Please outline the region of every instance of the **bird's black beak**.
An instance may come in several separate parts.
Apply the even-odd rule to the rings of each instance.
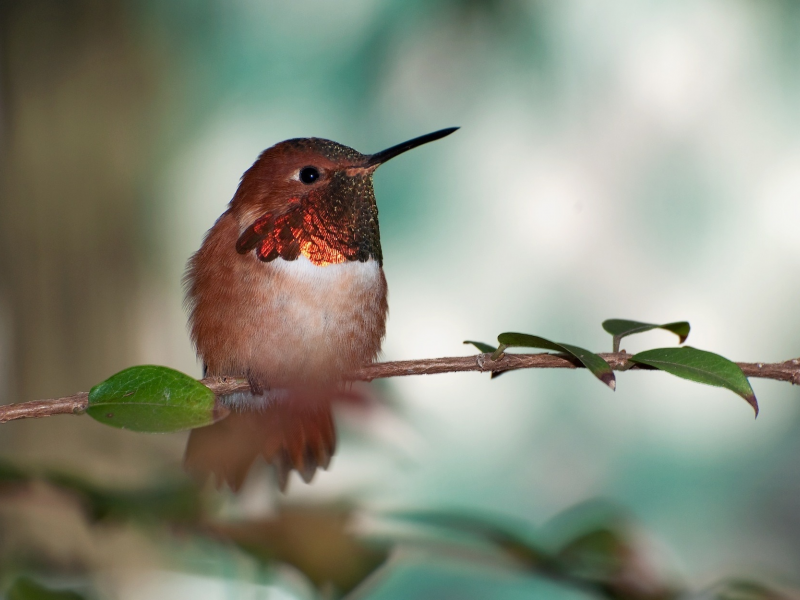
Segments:
[[[421,136],[391,147],[380,152],[370,155],[364,165],[364,168],[370,168],[375,167],[409,150],[419,146],[442,138],[456,131],[460,127],[451,127]]]

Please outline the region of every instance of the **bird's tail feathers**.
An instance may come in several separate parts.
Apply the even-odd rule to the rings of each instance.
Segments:
[[[250,395],[249,399],[238,393],[236,398],[222,399],[233,409],[228,417],[212,425],[194,430],[190,433],[184,460],[186,470],[204,482],[212,474],[218,487],[225,483],[236,492],[241,486],[253,464],[260,455],[274,467],[280,489],[285,492],[291,471],[295,470],[306,483],[311,482],[318,468],[327,469],[336,446],[336,435],[332,412],[332,393],[289,391],[267,399]]]

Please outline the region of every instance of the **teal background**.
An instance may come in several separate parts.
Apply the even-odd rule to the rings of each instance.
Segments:
[[[132,364],[163,364],[198,377],[201,373],[186,335],[181,283],[185,262],[231,197],[240,176],[261,150],[287,137],[322,136],[370,153],[444,126],[461,126],[460,132],[391,161],[375,177],[390,305],[384,360],[472,354],[464,338],[492,343],[501,331],[522,331],[600,351],[611,351],[611,339],[599,325],[612,316],[652,322],[691,321],[690,344],[739,361],[779,361],[798,356],[800,237],[800,5],[786,0],[625,1],[445,0],[368,0],[105,2],[0,2],[2,145],[0,216],[0,398],[7,402],[59,396],[88,388]],[[800,586],[800,484],[797,388],[753,379],[761,416],[734,394],[653,373],[620,373],[614,394],[583,372],[527,371],[496,378],[471,373],[395,379],[377,385],[384,401],[367,414],[341,414],[342,445],[331,469],[306,487],[296,478],[285,498],[270,490],[265,472],[257,472],[241,496],[216,496],[225,519],[273,514],[279,505],[355,504],[365,536],[378,535],[381,516],[396,510],[434,510],[515,519],[537,529],[571,506],[598,499],[623,508],[637,522],[655,565],[698,590],[730,574]],[[0,556],[38,555],[39,572],[94,585],[114,598],[316,597],[318,593],[298,570],[273,565],[267,575],[240,553],[173,540],[168,533],[96,529],[71,505],[41,492],[29,501],[0,500]],[[135,486],[180,475],[183,434],[155,437],[111,430],[82,417],[2,425],[0,457],[25,468],[66,468],[108,485]],[[386,577],[360,592],[362,598],[571,598],[585,593],[498,567],[442,559],[427,549],[398,542]],[[629,352],[674,343],[673,334],[655,331],[623,340]]]

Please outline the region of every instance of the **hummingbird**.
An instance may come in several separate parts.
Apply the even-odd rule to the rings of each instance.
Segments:
[[[384,336],[388,306],[373,176],[377,167],[406,151],[447,136],[459,128],[452,127],[424,135],[367,156],[347,146],[322,138],[299,138],[283,141],[263,151],[242,177],[228,208],[208,231],[199,250],[189,260],[184,280],[191,338],[206,376],[246,377],[250,390],[220,399],[232,412],[224,421],[191,432],[185,458],[186,468],[202,476],[213,475],[238,490],[255,458],[262,456],[275,467],[281,489],[285,489],[290,471],[295,470],[309,483],[318,468],[327,468],[335,448],[336,436],[330,406],[332,400],[346,392],[347,375],[377,359]]]

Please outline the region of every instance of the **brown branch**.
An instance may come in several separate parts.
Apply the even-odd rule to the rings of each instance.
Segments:
[[[473,371],[499,373],[513,370],[535,368],[561,368],[574,369],[582,366],[561,355],[543,353],[539,354],[506,354],[497,361],[492,361],[489,354],[378,363],[367,366],[354,373],[350,379],[354,381],[370,381],[381,378]],[[31,401],[0,406],[0,423],[23,418],[39,418],[59,414],[79,414],[85,411],[88,405],[88,392],[81,392],[71,396],[55,399]],[[800,357],[780,363],[737,363],[746,376],[784,381],[800,386]],[[227,377],[213,377],[200,380],[218,396],[250,389],[246,380]],[[614,370],[651,370],[646,367],[629,362],[630,353],[600,353]]]
[[[0,423],[23,418],[40,418],[60,414],[80,414],[85,411],[88,404],[88,392],[80,392],[75,395],[61,398],[31,401],[0,406]]]

